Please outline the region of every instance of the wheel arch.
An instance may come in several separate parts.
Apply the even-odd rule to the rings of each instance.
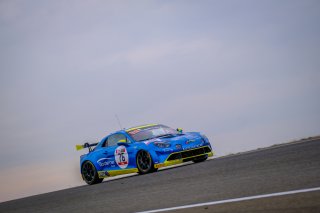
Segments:
[[[81,161],[81,169],[80,167],[81,172],[81,176],[84,181],[88,184],[91,185],[95,184],[100,183],[102,182],[104,178],[100,178],[99,175],[99,171],[98,171],[96,166],[93,162],[88,159]],[[85,164],[88,163],[92,165],[93,167],[94,175],[92,176],[92,180],[85,179],[85,175],[86,176],[89,174],[84,174],[82,170],[83,169],[83,165]]]
[[[137,150],[135,154],[135,159],[136,159],[139,152],[141,151],[145,151],[149,153],[151,157],[153,163],[158,162],[159,160],[159,158],[155,151],[151,149],[149,149],[141,148]],[[137,168],[137,165],[136,166]]]
[[[80,167],[80,172],[82,175],[82,167],[84,163],[89,162],[94,166],[97,172],[99,171],[97,165],[89,159],[85,159],[81,162]]]

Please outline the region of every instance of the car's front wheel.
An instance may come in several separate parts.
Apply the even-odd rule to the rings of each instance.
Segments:
[[[136,158],[136,162],[139,173],[140,174],[144,174],[156,171],[156,169],[154,169],[154,165],[150,154],[146,151],[144,150],[140,150],[137,154]]]
[[[103,181],[103,178],[99,178],[97,171],[95,167],[90,161],[87,161],[82,164],[81,171],[82,176],[85,182],[90,185],[100,183]]]

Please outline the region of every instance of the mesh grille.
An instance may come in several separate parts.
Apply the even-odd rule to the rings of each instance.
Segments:
[[[195,149],[194,149],[180,152],[171,154],[167,160],[168,161],[174,160],[187,158],[203,154],[211,152],[211,149],[208,147],[203,147]]]

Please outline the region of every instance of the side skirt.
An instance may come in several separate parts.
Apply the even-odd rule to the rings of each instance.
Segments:
[[[117,170],[103,171],[98,171],[99,178],[103,178],[115,176],[124,174],[137,173],[138,171],[138,169],[137,168],[134,168],[130,169]]]

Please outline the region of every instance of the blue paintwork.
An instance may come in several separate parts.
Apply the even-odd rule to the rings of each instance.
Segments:
[[[177,134],[173,137],[157,138],[140,142],[134,141],[132,137],[124,130],[120,130],[109,135],[103,138],[96,146],[93,151],[81,156],[80,159],[80,168],[85,161],[91,161],[98,171],[106,171],[108,172],[116,170],[122,170],[116,162],[115,155],[115,149],[121,145],[125,145],[128,155],[129,161],[127,167],[123,169],[132,169],[137,168],[136,161],[136,156],[139,150],[144,150],[149,152],[152,158],[154,164],[164,163],[170,154],[176,152],[195,148],[205,146],[211,147],[210,143],[206,136],[203,135],[198,132],[184,132],[180,134]],[[102,147],[105,141],[109,136],[119,133],[125,135],[128,139],[130,143],[121,143],[117,145],[108,147]],[[170,143],[170,147],[166,148],[160,148],[153,144],[156,142]],[[177,144],[181,145],[181,148],[176,148]],[[191,141],[190,144],[186,141]]]

